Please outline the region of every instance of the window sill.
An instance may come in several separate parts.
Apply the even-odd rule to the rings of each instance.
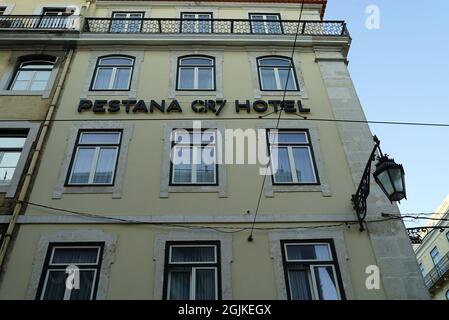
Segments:
[[[278,193],[299,192],[322,192],[323,196],[330,197],[331,195],[330,190],[324,185],[276,185],[272,184],[270,188],[265,190],[265,196],[268,197],[274,197],[274,193]]]
[[[87,95],[90,96],[129,96],[130,94],[130,90],[111,90],[109,91],[88,91]]]
[[[222,187],[218,185],[212,185],[210,186],[204,185],[200,186],[169,186],[167,191],[161,191],[160,194],[160,198],[167,198],[169,197],[169,193],[218,193],[220,198],[223,198],[227,197],[227,196]]]
[[[46,96],[46,91],[37,91],[19,90],[1,90],[0,93],[1,96],[41,96],[44,98],[48,98],[47,94]]]
[[[206,90],[176,90],[175,92],[175,96],[200,96],[198,95],[205,96],[217,96],[217,91],[215,90],[208,91]]]
[[[53,199],[58,199],[62,198],[62,194],[112,194],[112,198],[121,198],[121,194],[115,192],[114,186],[64,186],[61,190],[55,191],[53,194]]]

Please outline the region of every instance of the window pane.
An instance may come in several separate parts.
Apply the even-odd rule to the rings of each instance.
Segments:
[[[287,80],[287,76],[288,78],[287,90],[296,90],[296,86],[295,84],[294,77],[295,77],[292,69],[290,69],[290,75],[289,73],[289,69],[278,69],[280,81],[281,89],[284,90],[285,90]]]
[[[79,148],[76,157],[73,167],[72,175],[69,183],[80,184],[85,184],[89,182],[89,177],[92,165],[93,157],[95,152],[95,148]]]
[[[119,57],[112,57],[108,58],[102,58],[100,62],[100,65],[103,66],[109,66],[126,65],[130,66],[133,64],[133,60],[129,58]]]
[[[13,85],[11,89],[12,90],[27,90],[29,82],[30,81],[20,81],[16,80]]]
[[[215,247],[213,246],[196,247],[190,246],[171,246],[171,258],[170,262],[185,262],[183,263],[190,262],[215,262]]]
[[[98,184],[102,183],[104,184],[108,184],[112,183],[113,176],[115,169],[116,158],[117,152],[117,148],[101,148],[100,151],[96,169],[93,182]]]
[[[272,165],[274,176],[275,182],[280,183],[285,183],[292,182],[292,176],[289,158],[287,148],[272,148]]]
[[[26,139],[26,137],[0,137],[0,148],[22,148],[25,143]]]
[[[51,71],[36,71],[36,74],[34,80],[39,81],[48,81],[50,77],[51,73]]]
[[[65,283],[67,276],[64,270],[59,271],[49,271],[44,293],[42,298],[45,300],[63,300],[66,287]]]
[[[175,147],[173,150],[173,183],[192,183],[192,152],[190,147],[184,148]]]
[[[327,244],[286,244],[287,261],[312,260],[323,261],[328,261],[332,260],[332,256],[330,252]]]
[[[314,171],[310,156],[310,152],[308,148],[298,148],[296,147],[292,149],[295,164],[295,168],[297,176],[299,182],[306,183],[315,183],[316,179],[314,173]]]
[[[196,58],[194,57],[190,58],[182,58],[180,64],[184,66],[193,66],[206,65],[210,66],[214,64],[213,63],[212,59],[199,57]]]
[[[212,300],[216,299],[216,290],[215,286],[216,282],[215,275],[215,269],[196,269],[195,272],[196,277],[195,292],[195,300]]]
[[[80,143],[85,144],[118,144],[120,139],[120,133],[116,132],[100,132],[96,133],[90,132],[89,133],[83,132],[80,139]]]
[[[179,89],[194,89],[194,68],[180,68],[180,73],[179,78],[180,76],[179,85]]]
[[[213,69],[211,68],[199,68],[198,73],[198,89],[213,89]]]
[[[339,300],[338,292],[336,282],[334,275],[333,268],[332,266],[321,266],[319,267],[314,267],[315,278],[318,294],[320,300]]]
[[[273,68],[261,68],[261,76],[262,90],[278,90],[276,83],[275,73]]]
[[[252,25],[252,32],[255,33],[265,33],[265,29],[264,22],[262,21],[256,21],[251,23]],[[263,15],[251,15],[251,20],[263,20]]]
[[[16,81],[23,81],[28,80],[28,81],[32,79],[33,75],[36,72],[34,71],[18,71],[16,79]]]
[[[50,71],[53,67],[53,63],[47,62],[41,62],[34,61],[30,62],[25,62],[21,65],[21,69],[50,69]]]
[[[262,66],[290,66],[290,61],[289,59],[273,58],[262,58],[264,59],[259,59],[259,65]]]
[[[197,160],[196,164],[197,176],[197,183],[214,183],[215,177],[215,149],[211,147],[206,148],[201,148],[201,152],[197,152]]]
[[[389,174],[388,176],[388,171],[384,171],[378,175],[378,178],[381,183],[389,194],[395,193],[394,192],[393,187],[390,181]]]
[[[89,300],[91,299],[94,282],[95,272],[94,270],[80,270],[79,275],[79,285],[80,285],[79,289],[72,289],[71,292],[70,300]]]
[[[40,91],[45,90],[45,89],[47,85],[47,81],[33,81],[29,89],[29,90],[34,91]]]
[[[67,264],[88,263],[94,264],[98,262],[97,261],[99,248],[67,248],[62,247],[54,249],[53,255],[51,263],[54,264]]]
[[[309,279],[309,272],[306,270],[289,270],[288,273],[289,282],[291,295],[291,300],[312,300],[312,294]]]
[[[120,68],[116,70],[115,78],[114,82],[113,89],[122,89],[126,90],[129,89],[129,83],[131,72],[131,68]]]
[[[274,131],[270,132],[270,143],[306,143],[308,142],[306,133],[304,132],[280,132],[278,132]]]
[[[169,300],[190,300],[190,278],[191,276],[189,272],[170,272],[169,276],[170,278],[170,287],[168,288],[169,292]]]
[[[20,158],[21,152],[0,152],[0,183],[4,183],[9,182],[12,178],[14,174],[15,169]]]
[[[110,80],[112,75],[112,68],[98,68],[97,73],[97,75],[94,86],[94,89],[108,89],[109,87]]]

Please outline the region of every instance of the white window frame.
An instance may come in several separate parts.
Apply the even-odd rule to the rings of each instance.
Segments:
[[[46,272],[44,282],[40,294],[39,299],[43,300],[45,294],[49,276],[51,271],[59,271],[66,272],[66,268],[56,268],[59,266],[68,266],[74,263],[52,263],[56,247],[57,248],[61,248],[80,249],[97,248],[97,258],[95,262],[89,263],[76,263],[76,265],[99,265],[99,269],[101,270],[100,259],[101,246],[75,246],[56,246],[52,247],[52,251],[49,259],[46,265]],[[94,271],[94,273],[92,285],[89,300],[92,300],[95,289],[95,284],[97,280],[98,272],[96,268],[84,268],[79,270],[80,273],[84,271]],[[64,294],[63,300],[70,300],[72,288],[68,288],[66,286]]]
[[[251,13],[249,14],[250,20],[264,20],[263,22],[259,21],[251,21],[251,33],[254,34],[264,34],[262,33],[269,34],[282,34],[281,18],[279,14],[274,13],[270,14],[266,13]],[[268,21],[277,21],[275,20],[268,20],[267,17],[269,16],[274,16],[276,17],[279,24],[279,32],[277,33],[270,32],[269,27],[270,29],[269,23],[265,22]],[[264,28],[264,32],[255,32],[255,24],[257,23],[263,23]],[[260,16],[263,18],[261,19],[256,19],[252,17],[254,16]]]
[[[309,274],[308,272],[309,283],[313,300],[319,300],[319,296],[318,287],[316,279],[315,268],[318,267],[332,267],[333,275],[336,282],[335,288],[337,292],[338,300],[342,300],[339,285],[339,279],[337,275],[335,264],[337,264],[337,258],[333,256],[331,248],[329,243],[317,242],[301,242],[297,243],[293,242],[288,242],[283,245],[284,254],[286,263],[298,263],[305,262],[308,264]],[[329,262],[333,262],[334,264],[330,263],[330,264],[322,263],[326,261],[315,259],[288,260],[287,247],[289,245],[293,246],[310,245],[327,245],[328,249],[331,259]],[[289,268],[287,265],[286,267],[287,279],[289,283],[290,298],[293,295],[289,272],[291,270],[307,270],[305,269]],[[313,261],[318,261],[321,263],[314,264]]]
[[[122,11],[114,11],[113,13],[112,11],[112,16],[111,25],[109,29],[109,32],[118,33],[137,33],[141,31],[145,12],[130,11],[126,12]],[[140,22],[140,26],[139,31],[129,31],[129,24],[130,20],[135,20]],[[114,28],[119,29],[121,30],[113,31],[112,32],[113,28],[114,21],[113,19],[128,19],[124,21],[123,27],[121,24],[117,27],[116,25]],[[137,14],[141,16],[139,18],[131,18],[131,15],[137,15]],[[116,17],[117,14],[126,15],[125,17],[120,18]]]
[[[169,264],[206,264],[217,263],[217,246],[215,245],[170,245],[169,250]],[[214,260],[212,261],[207,261],[199,262],[194,261],[184,262],[173,262],[172,259],[172,248],[175,247],[185,247],[189,248],[208,247],[213,247],[214,249]]]
[[[317,170],[315,162],[312,155],[313,150],[312,145],[309,139],[307,131],[285,131],[279,130],[275,133],[269,132],[272,130],[268,130],[268,135],[270,151],[270,156],[273,157],[273,149],[278,148],[287,148],[288,156],[292,178],[292,182],[280,182],[276,181],[276,176],[277,175],[273,174],[273,182],[276,184],[288,184],[297,185],[318,184],[319,182],[317,178]],[[303,182],[299,181],[296,171],[296,166],[293,154],[293,148],[303,148],[308,150],[309,160],[312,168],[314,180],[313,182]],[[279,134],[282,133],[304,133],[307,142],[302,143],[298,142],[287,144],[288,143],[283,144],[272,142],[271,134]],[[271,163],[273,166],[273,160],[271,157]]]
[[[50,272],[55,271],[61,271],[65,273],[66,269],[53,269],[53,268],[47,270],[45,279],[40,298],[40,300],[44,300],[45,291],[48,283],[48,279]],[[72,289],[71,287],[70,289],[66,286],[64,294],[63,300],[70,300]],[[97,271],[96,269],[92,269],[86,268],[87,269],[83,269],[79,270],[80,274],[83,271],[94,271],[93,283],[95,283],[97,278]],[[92,300],[95,286],[93,284],[92,286],[89,300]]]
[[[190,283],[189,300],[196,300],[196,270],[214,270],[215,274],[215,295],[214,300],[218,300],[218,272],[217,267],[192,267],[190,271],[186,270],[187,271],[174,271],[177,272],[182,272],[189,273],[190,275]],[[167,300],[171,300],[170,294],[171,282],[171,277],[172,271],[168,271],[167,290]]]
[[[9,90],[14,91],[23,91],[40,92],[46,89],[51,79],[52,73],[55,67],[55,63],[50,61],[44,60],[29,60],[27,61],[22,61],[19,66],[16,70],[14,76],[13,81],[11,82]],[[32,90],[30,89],[35,80],[36,76],[37,75],[39,71],[49,71],[50,73],[49,79],[46,82],[45,86],[43,90]],[[18,90],[14,89],[17,79],[21,71],[33,71],[32,77],[31,78],[27,83],[27,88],[25,89]],[[23,69],[24,64],[27,64],[32,65],[33,63],[37,63],[39,62],[43,62],[48,63],[48,68],[44,68],[36,70],[31,70]]]
[[[76,149],[74,153],[74,157],[72,159],[70,173],[66,183],[68,186],[91,185],[93,186],[98,185],[113,185],[115,177],[117,166],[118,158],[120,153],[120,149],[122,136],[122,132],[118,130],[116,131],[90,131],[86,130],[81,132],[75,146]],[[95,183],[93,182],[95,175],[98,162],[99,156],[101,149],[116,149],[116,152],[114,160],[115,164],[110,183]],[[87,183],[75,183],[71,182],[73,176],[74,170],[74,166],[77,160],[79,151],[81,149],[95,149],[89,174],[89,178]],[[118,133],[118,141],[115,146],[107,144],[99,144],[96,146],[85,145],[80,143],[83,134],[88,133],[112,133],[110,132]]]
[[[100,57],[97,64],[95,68],[95,72],[93,81],[91,86],[90,91],[110,91],[108,90],[117,91],[126,91],[130,90],[131,81],[133,74],[135,63],[135,59],[131,57],[121,56],[108,56],[106,57]],[[116,79],[117,69],[130,69],[130,72],[128,78],[127,84],[127,88],[114,88],[114,84]],[[100,69],[112,69],[111,76],[109,80],[108,88],[96,88],[96,84],[98,75]],[[101,61],[107,59],[111,58],[117,58],[124,59],[132,61],[132,63],[129,67],[124,65],[122,66],[117,65],[113,66],[101,66]]]
[[[83,247],[77,246],[53,246],[49,261],[49,264],[56,266],[61,265],[68,265],[65,263],[56,263],[52,262],[53,260],[56,249],[81,249],[79,248],[86,249],[91,249],[93,248],[98,249],[97,252],[97,257],[95,261],[96,262],[88,263],[77,263],[77,265],[85,265],[98,264],[99,262],[101,247],[99,246],[81,246]]]
[[[191,90],[212,91],[216,91],[215,76],[216,69],[215,66],[215,59],[210,57],[200,56],[187,56],[185,57],[181,57],[179,58],[177,74],[178,75],[177,84],[177,90],[182,91]],[[181,88],[181,69],[194,69],[194,73],[193,88]],[[212,77],[211,81],[212,87],[210,88],[199,88],[199,69],[212,69],[211,75]],[[182,65],[182,61],[186,59],[192,59],[190,58],[198,59],[202,59],[211,61],[213,63],[210,65]]]
[[[205,13],[197,12],[181,12],[181,33],[191,33],[189,32],[184,31],[185,25],[186,24],[191,24],[193,25],[194,33],[199,33],[203,34],[211,33],[212,31],[212,24],[213,14],[209,12],[203,12]],[[200,21],[202,20],[206,20],[202,22],[208,22],[208,28],[207,32],[203,31],[200,31]],[[208,15],[207,19],[202,18],[198,17],[201,15]],[[193,18],[187,18],[183,16],[187,15],[194,16]],[[189,20],[185,21],[182,19],[197,19],[196,21],[192,20]]]
[[[294,89],[287,89],[286,91],[290,92],[295,91],[299,91],[297,79],[293,62],[290,58],[285,57],[272,56],[274,57],[267,56],[263,57],[257,58],[257,64],[260,86],[260,90],[265,91],[285,91],[286,88],[282,86],[279,74],[279,69],[284,70],[290,70],[288,78],[286,85],[286,87],[291,79],[294,85]],[[273,71],[275,79],[276,84],[276,88],[264,88],[264,85],[262,73],[262,69],[268,69]],[[264,60],[267,59],[275,59],[287,61],[289,62],[289,66],[274,66],[276,65],[264,66],[260,65],[260,61]]]
[[[209,134],[213,132],[214,136],[214,143],[207,143],[203,144],[202,140],[198,143],[193,140],[193,133],[197,133],[194,130],[180,129],[172,131],[172,136],[170,141],[172,141],[172,150],[171,148],[172,156],[170,157],[171,165],[170,183],[172,186],[183,185],[216,185],[218,180],[217,159],[218,145],[216,140],[217,138],[216,129],[210,128],[211,129],[206,129]],[[197,182],[197,166],[201,164],[191,163],[191,178],[190,182],[175,182],[175,167],[172,161],[174,158],[174,154],[175,150],[180,148],[183,149],[190,149],[192,162],[195,162],[195,158],[198,154],[202,154],[203,149],[208,148],[213,148],[214,156],[214,162],[213,166],[214,174],[214,178],[213,182]],[[184,133],[188,131],[191,137],[190,142],[176,142],[176,136],[179,132]],[[201,130],[201,134],[205,133]]]

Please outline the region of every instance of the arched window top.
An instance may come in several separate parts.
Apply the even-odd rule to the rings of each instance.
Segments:
[[[105,57],[100,57],[99,60],[99,65],[102,66],[133,66],[134,62],[134,57],[126,56],[107,56]]]
[[[180,65],[183,66],[200,66],[204,65],[205,66],[213,66],[214,64],[214,58],[206,56],[189,56],[185,57],[181,57],[180,60]]]
[[[21,62],[20,69],[25,70],[45,70],[52,69],[54,65],[54,62],[39,60],[33,60],[29,61]]]
[[[291,59],[286,57],[281,57],[273,56],[271,57],[263,57],[258,59],[258,64],[261,66],[276,66],[289,67],[291,64]]]

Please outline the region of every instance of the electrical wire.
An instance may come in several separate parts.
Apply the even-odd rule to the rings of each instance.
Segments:
[[[289,63],[289,67],[286,79],[283,96],[279,113],[275,129],[277,130],[279,127],[284,105],[290,76],[293,65],[293,60],[297,42],[301,20],[302,20],[302,16],[305,0],[302,0],[301,8],[298,19],[297,27],[293,44],[292,51]],[[257,218],[259,210],[265,184],[267,176],[268,170],[270,170],[271,164],[271,157],[269,157],[262,183],[260,190],[258,199],[255,211],[253,222],[251,228],[250,234],[248,237],[248,241],[251,242],[253,241],[253,233]]]
[[[253,120],[273,120],[273,118],[265,118],[244,116],[242,117],[210,117],[194,118],[190,117],[176,118],[171,117],[157,118],[100,118],[102,119],[94,118],[90,118],[82,119],[78,118],[74,119],[50,119],[48,120],[44,119],[40,120],[32,119],[20,119],[21,121],[36,122],[41,122],[45,121],[52,122],[76,122],[121,121],[174,121],[178,120],[193,121],[209,121],[207,120],[225,121],[229,120],[236,121],[240,120],[244,121]],[[280,120],[286,120],[326,122],[372,124],[386,125],[407,126],[430,127],[449,128],[449,123],[416,122],[387,121],[385,120],[366,120],[344,119],[311,118],[305,118],[301,116],[301,119],[289,118],[285,118]],[[0,119],[0,122],[6,122],[17,121],[17,119]]]

